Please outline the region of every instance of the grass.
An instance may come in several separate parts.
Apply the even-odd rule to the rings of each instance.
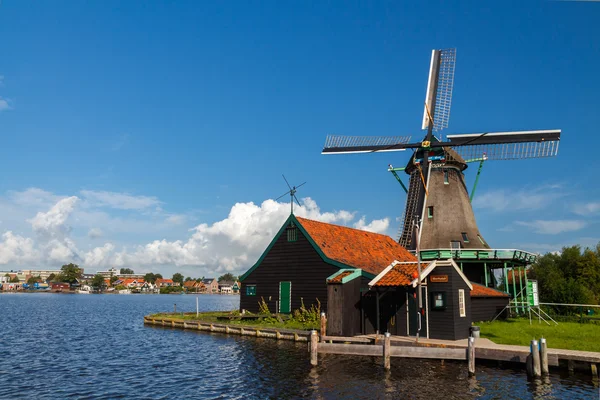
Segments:
[[[530,326],[529,319],[509,319],[504,321],[484,322],[477,323],[481,330],[481,337],[487,338],[498,344],[521,345],[528,346],[533,338],[538,340],[542,337],[546,338],[547,342],[549,348],[555,348],[586,351],[600,352],[600,325],[591,323],[583,324],[572,322],[559,322],[558,326],[552,323],[550,327],[545,322],[540,323],[533,319]]]
[[[224,311],[226,312],[201,312],[197,318],[196,313],[177,314],[167,313],[154,314],[150,317],[161,318],[168,318],[180,320],[199,320],[205,322],[212,322],[221,324],[236,325],[250,326],[258,328],[275,328],[288,329],[305,330],[320,329],[320,322],[310,323],[305,323],[291,319],[287,319],[282,322],[272,319],[260,321],[254,320],[218,320],[217,317],[224,316],[229,316],[233,313]]]

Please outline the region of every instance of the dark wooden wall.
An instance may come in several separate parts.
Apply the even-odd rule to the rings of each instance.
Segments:
[[[471,297],[471,306],[472,320],[473,322],[490,321],[500,313],[509,302],[509,297]],[[498,318],[504,320],[507,316],[506,309]]]
[[[380,289],[379,322],[379,329],[380,333],[390,332],[392,335],[407,336],[407,330],[406,289],[402,287],[398,288]],[[377,293],[373,290],[363,294],[362,301],[364,322],[363,323],[365,334],[371,334],[377,332],[377,307],[376,305]]]
[[[471,304],[470,289],[454,268],[450,266],[437,266],[428,278],[429,324],[429,337],[433,339],[457,340],[469,337],[469,329],[471,325]],[[433,299],[432,297],[434,292],[444,292],[446,297],[446,308],[443,310],[433,310]],[[465,305],[466,317],[460,317],[458,298],[458,290],[462,288],[465,292]],[[429,280],[431,275],[448,275],[448,282],[442,283],[433,283]]]
[[[325,263],[300,230],[297,231],[298,239],[294,242],[288,242],[285,229],[259,266],[246,277],[241,285],[240,308],[253,312],[258,312],[258,303],[263,297],[271,312],[275,311],[276,302],[279,298],[279,282],[286,281],[291,281],[291,311],[301,308],[301,299],[303,299],[305,307],[309,308],[319,298],[322,311],[327,311],[327,289],[326,278],[340,269],[329,264]],[[256,285],[256,296],[246,296],[246,285]]]

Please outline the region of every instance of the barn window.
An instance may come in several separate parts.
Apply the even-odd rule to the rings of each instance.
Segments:
[[[466,232],[462,232],[462,238],[464,242],[465,243],[469,243],[469,241],[468,236]]]
[[[459,289],[458,292],[458,301],[460,317],[466,317],[465,297],[464,293],[464,289]]]
[[[287,230],[287,241],[289,242],[293,242],[297,241],[297,228],[295,227],[289,227]]]
[[[444,292],[432,292],[432,310],[444,310],[446,307],[446,293]]]
[[[432,206],[428,206],[428,218],[433,218],[434,212],[434,207]]]
[[[449,184],[449,172],[448,170],[444,170],[444,184]]]
[[[247,285],[246,288],[246,295],[251,296],[255,296],[256,294],[256,285]]]

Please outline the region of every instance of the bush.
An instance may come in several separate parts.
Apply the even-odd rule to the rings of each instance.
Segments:
[[[293,314],[292,319],[298,322],[305,324],[316,324],[320,322],[321,304],[318,298],[316,299],[317,303],[316,308],[314,303],[310,309],[306,309],[302,297],[301,299],[301,309],[294,310]]]
[[[169,287],[161,287],[160,290],[160,294],[164,294],[179,293],[183,291],[183,287],[179,286],[171,286]]]

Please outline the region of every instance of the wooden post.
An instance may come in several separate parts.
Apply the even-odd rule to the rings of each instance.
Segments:
[[[230,332],[229,326],[227,324],[225,328],[225,333],[229,334]]]
[[[197,295],[196,300],[196,316],[198,319],[199,315],[199,300]]]
[[[391,333],[387,332],[385,334],[383,350],[383,360],[384,368],[387,370],[391,369],[390,368],[390,363],[391,345],[390,334]]]
[[[176,303],[174,303],[174,313],[176,313]]]
[[[327,318],[325,312],[322,312],[321,315],[321,331],[320,329],[321,336],[321,340],[324,341],[323,338],[324,337],[326,336],[326,330]]]
[[[598,373],[597,364],[593,363],[591,363],[591,370],[593,379],[598,379],[599,377]]]
[[[538,347],[538,341],[534,339],[531,341],[530,348],[531,355],[532,361],[532,374],[534,378],[538,378],[541,376],[541,372],[540,353]]]
[[[312,330],[311,332],[310,341],[310,361],[311,365],[316,366],[318,363],[318,355],[317,351],[318,341],[318,335],[316,330]]]
[[[469,376],[474,376],[475,374],[475,340],[473,337],[469,337],[468,340],[467,358],[468,364],[468,372]]]
[[[276,333],[276,339],[279,340],[281,339],[281,335],[280,331],[277,330]]]
[[[541,338],[539,348],[540,348],[541,368],[541,373],[544,375],[548,375],[549,373],[548,359],[547,346],[546,340],[545,338]]]

